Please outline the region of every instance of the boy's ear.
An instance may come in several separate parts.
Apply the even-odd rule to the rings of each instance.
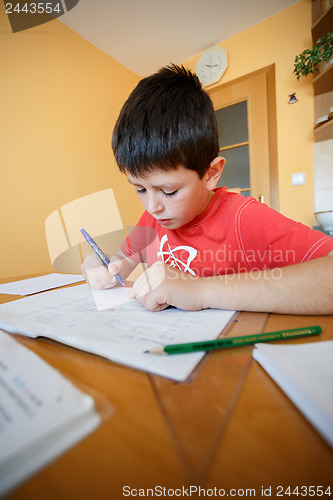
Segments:
[[[221,157],[216,157],[210,164],[208,171],[206,172],[207,178],[206,188],[209,190],[212,190],[216,188],[219,179],[221,175],[226,161],[225,158]]]

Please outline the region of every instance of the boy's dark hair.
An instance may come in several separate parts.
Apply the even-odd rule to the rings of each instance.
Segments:
[[[112,145],[115,157],[120,170],[135,176],[140,176],[156,167],[169,170],[175,169],[180,164],[189,169],[197,172],[201,179],[209,167],[210,162],[219,154],[219,146],[215,113],[211,100],[208,95],[203,89],[197,76],[182,66],[172,65],[161,69],[156,73],[141,80],[137,86],[132,92],[123,106],[120,113],[113,132]]]

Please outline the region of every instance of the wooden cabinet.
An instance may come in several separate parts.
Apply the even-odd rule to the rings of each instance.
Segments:
[[[329,108],[333,106],[333,64],[330,64],[327,68],[316,75],[313,79],[313,85],[315,97],[315,120],[325,115],[329,115]],[[320,0],[313,0],[312,5],[312,35],[313,43],[316,43],[319,37],[333,30],[333,5],[323,13],[321,8],[321,4]],[[317,142],[330,139],[333,139],[333,119],[314,129],[315,141]]]

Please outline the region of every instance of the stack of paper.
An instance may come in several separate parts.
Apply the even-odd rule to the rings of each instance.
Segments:
[[[294,345],[256,344],[252,355],[261,365],[329,444],[333,448],[333,341],[325,341]]]
[[[17,342],[7,334],[0,330],[0,497],[69,448],[95,429],[100,423],[100,417],[96,411],[93,399],[80,391],[34,353]]]

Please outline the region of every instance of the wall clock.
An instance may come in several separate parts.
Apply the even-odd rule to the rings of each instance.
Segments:
[[[219,81],[226,70],[228,66],[227,50],[219,46],[215,46],[203,52],[198,61],[195,68],[196,73],[200,80],[203,86],[208,86]]]

